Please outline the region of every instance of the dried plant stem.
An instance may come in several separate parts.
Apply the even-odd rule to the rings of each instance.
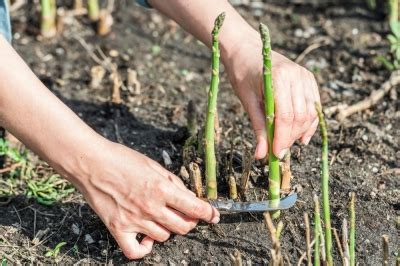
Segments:
[[[270,265],[273,266],[279,266],[283,265],[283,257],[281,251],[280,236],[283,229],[283,223],[279,222],[277,229],[274,225],[271,216],[269,212],[265,212],[267,213],[264,213],[264,220],[270,233],[271,238],[273,247],[271,250],[271,258]]]
[[[321,159],[322,163],[321,168],[322,166],[322,178],[321,182],[322,190],[322,196],[323,214],[325,230],[325,249],[327,261],[328,266],[333,265],[332,250],[332,239],[331,220],[330,216],[329,193],[329,173],[328,150],[328,141],[327,128],[322,109],[321,105],[318,103],[316,103],[316,109],[318,113],[319,118],[319,122],[322,140],[322,155]]]
[[[307,260],[307,264],[308,266],[312,266],[311,248],[311,239],[310,226],[309,217],[307,213],[305,211],[304,216],[305,225],[306,233],[306,248]]]
[[[319,266],[320,264],[320,231],[321,225],[320,210],[320,206],[318,196],[314,195],[314,202],[315,206],[314,213],[314,243],[315,241],[314,250],[314,266]]]
[[[289,193],[291,188],[291,185],[290,185],[292,177],[291,166],[291,154],[289,149],[281,163],[282,178],[281,187],[281,191],[287,193]]]
[[[207,197],[210,199],[217,199],[217,182],[216,177],[217,169],[216,165],[215,146],[215,118],[217,111],[217,100],[219,85],[219,74],[220,54],[218,38],[218,35],[223,23],[225,17],[225,13],[221,13],[217,18],[215,22],[214,28],[212,32],[212,41],[213,45],[212,50],[212,72],[211,83],[208,95],[208,104],[206,121],[205,134],[206,171],[207,191]]]
[[[46,38],[50,38],[55,36],[57,32],[56,29],[56,1],[54,0],[41,0],[41,35]]]
[[[268,143],[268,150],[273,151],[274,128],[274,119],[275,113],[274,94],[272,80],[271,45],[269,31],[267,26],[261,23],[259,28],[260,30],[263,46],[262,55],[263,53],[263,70],[264,102],[264,107],[266,119],[266,128]],[[279,159],[271,151],[269,154],[269,199],[273,201],[275,204],[279,204],[280,196],[280,188],[281,182],[279,164]],[[273,219],[277,219],[280,215],[280,211],[276,211],[271,214]]]
[[[392,89],[399,84],[400,84],[400,71],[394,71],[391,75],[389,80],[382,84],[380,88],[380,89],[373,91],[367,98],[339,111],[338,118],[338,120],[342,121],[352,114],[366,110],[370,108],[383,98],[385,94],[389,92]]]
[[[340,240],[337,230],[334,227],[333,229],[333,233],[339,250],[339,254],[340,254],[342,260],[342,264],[345,265],[344,253],[343,250]]]
[[[88,0],[88,15],[90,19],[90,20],[94,21],[98,21],[99,20],[100,12],[99,1],[97,0]]]
[[[74,4],[73,7],[75,10],[79,10],[83,9],[83,0],[74,0]]]
[[[193,189],[197,197],[202,198],[203,196],[203,190],[202,183],[201,172],[199,167],[196,163],[192,162],[189,165],[189,175],[192,183]]]
[[[347,219],[344,218],[343,220],[342,227],[342,237],[343,255],[343,265],[348,266],[350,261],[349,251],[348,240],[348,224]]]
[[[382,244],[383,256],[383,260],[382,265],[386,266],[389,265],[389,236],[387,235],[383,235],[382,238]]]
[[[349,245],[349,250],[350,262],[350,266],[355,266],[355,237],[356,233],[355,224],[355,194],[353,191],[351,194],[350,207],[349,205],[350,221],[350,226]]]

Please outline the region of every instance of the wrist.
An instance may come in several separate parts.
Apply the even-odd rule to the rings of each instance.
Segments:
[[[75,139],[74,143],[66,145],[54,160],[49,160],[54,168],[65,178],[69,181],[82,192],[86,191],[89,184],[91,175],[95,169],[93,168],[100,164],[101,158],[107,151],[112,142],[94,132],[89,132],[84,135],[77,134],[78,138]]]
[[[232,25],[221,34],[220,39],[221,60],[226,67],[228,65],[243,52],[245,53],[249,51],[248,49],[259,49],[261,55],[261,41],[258,32],[249,25],[248,24],[244,25]]]

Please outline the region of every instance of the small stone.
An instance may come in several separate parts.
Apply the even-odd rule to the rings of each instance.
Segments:
[[[359,31],[357,28],[353,28],[352,30],[352,34],[355,35],[356,35],[360,32]]]
[[[376,198],[376,192],[372,191],[371,191],[370,195],[373,199]]]
[[[172,163],[172,161],[170,156],[164,149],[162,152],[163,162],[164,160],[164,165],[167,167],[171,165]]]
[[[88,244],[93,244],[95,242],[90,234],[86,234],[84,238],[84,241]]]
[[[367,141],[368,140],[368,136],[365,134],[362,136],[362,140]]]
[[[379,169],[377,167],[373,167],[372,170],[373,173],[378,173]]]
[[[187,250],[183,250],[185,251],[182,253],[187,254],[189,253],[189,249],[185,249]]]
[[[115,58],[116,57],[120,56],[119,55],[119,52],[116,50],[110,50],[109,53],[110,56]]]
[[[72,227],[72,230],[75,235],[79,235],[80,231],[80,229],[78,225],[74,223],[73,223],[71,227]]]

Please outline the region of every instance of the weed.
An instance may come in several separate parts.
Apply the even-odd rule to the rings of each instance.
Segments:
[[[54,248],[55,249],[50,249],[45,253],[45,257],[50,257],[57,258],[58,255],[62,247],[66,245],[68,243],[64,242],[61,242],[57,244]]]

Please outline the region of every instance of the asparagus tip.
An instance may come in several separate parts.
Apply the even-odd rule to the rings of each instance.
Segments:
[[[215,21],[215,23],[213,31],[213,35],[214,35],[218,34],[220,30],[225,19],[226,13],[224,12],[222,12],[217,18]]]
[[[261,36],[263,43],[267,43],[270,42],[270,36],[268,27],[265,24],[261,23],[260,22],[259,28]]]

